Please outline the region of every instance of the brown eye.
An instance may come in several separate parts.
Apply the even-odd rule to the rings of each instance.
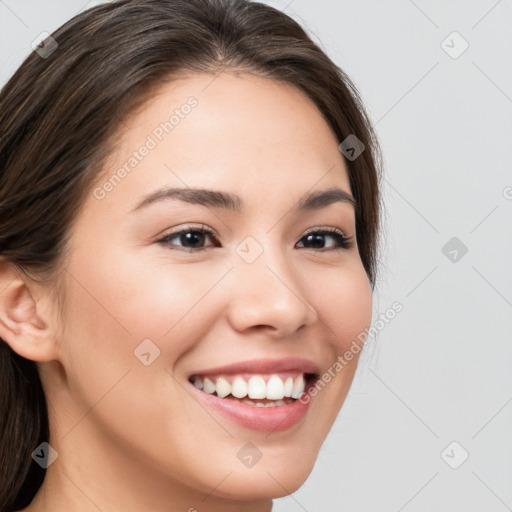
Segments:
[[[311,231],[304,235],[301,240],[306,240],[305,244],[310,244],[310,247],[305,248],[336,250],[349,249],[352,245],[352,238],[345,235],[339,229],[326,229],[324,228],[313,231]],[[325,247],[325,240],[327,236],[335,240],[339,247]]]
[[[201,228],[184,228],[172,233],[166,235],[157,242],[160,243],[171,249],[185,250],[191,252],[207,249],[203,245],[208,237],[214,238],[214,232],[203,227]]]

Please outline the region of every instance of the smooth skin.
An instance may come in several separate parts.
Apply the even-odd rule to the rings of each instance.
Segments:
[[[45,482],[26,512],[66,512],[70,510],[114,512],[235,511],[268,512],[274,498],[287,495],[298,489],[310,474],[320,448],[345,399],[356,370],[358,355],[312,399],[307,416],[290,430],[268,434],[242,427],[201,404],[191,394],[187,377],[195,371],[251,359],[297,356],[314,360],[324,373],[371,322],[372,291],[355,243],[355,211],[348,202],[336,202],[316,211],[296,212],[293,208],[304,194],[337,186],[352,195],[345,163],[333,132],[311,100],[292,86],[246,73],[223,72],[216,77],[198,72],[166,84],[120,127],[119,141],[99,179],[100,186],[141,147],[155,128],[193,95],[199,103],[128,175],[100,200],[90,192],[71,230],[70,249],[65,260],[63,309],[58,307],[49,285],[38,284],[7,265],[1,265],[0,335],[18,354],[37,362],[49,404],[51,443],[59,457],[48,469]],[[146,195],[162,187],[204,188],[238,194],[243,202],[242,213],[167,198],[135,210]],[[309,228],[337,228],[354,241],[350,248],[340,248],[336,236],[324,235],[322,247],[308,244],[304,234]],[[191,246],[179,235],[164,243],[157,241],[183,227],[203,227],[216,233]],[[147,367],[134,356],[134,349],[147,338],[160,349],[160,355]],[[263,250],[259,257],[248,264],[235,249],[247,237],[252,237]],[[236,452],[249,441],[262,452],[262,458],[251,468],[241,463]]]

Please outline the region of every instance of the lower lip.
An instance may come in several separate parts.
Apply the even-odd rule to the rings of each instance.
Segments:
[[[242,426],[249,429],[268,433],[284,431],[290,429],[299,423],[305,416],[308,410],[311,399],[306,403],[303,403],[298,399],[287,405],[268,407],[261,407],[249,405],[237,400],[220,398],[215,395],[207,393],[197,388],[191,384],[198,397],[208,405],[229,419]]]

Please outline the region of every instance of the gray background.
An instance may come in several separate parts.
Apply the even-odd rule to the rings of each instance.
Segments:
[[[323,448],[310,478],[299,491],[274,503],[276,512],[306,511],[447,512],[497,512],[512,510],[512,347],[510,334],[512,329],[512,166],[512,2],[508,0],[471,1],[381,0],[278,0],[269,2],[298,20],[357,84],[378,131],[385,158],[384,199],[386,208],[380,281],[375,296],[375,319],[398,300],[404,308],[366,347],[353,387]],[[51,32],[87,4],[82,0],[0,0],[0,83],[4,83],[30,50],[30,42],[43,31]],[[458,56],[466,40],[470,47]],[[442,248],[455,236],[455,245]],[[461,462],[467,451],[469,458],[454,470]]]

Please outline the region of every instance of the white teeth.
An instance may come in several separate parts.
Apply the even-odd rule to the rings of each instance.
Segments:
[[[300,375],[295,379],[292,392],[291,397],[295,399],[298,399],[300,395],[305,389],[305,383],[303,375]]]
[[[217,394],[220,398],[223,398],[230,394],[231,394],[231,386],[228,381],[224,378],[223,377],[219,377],[216,382],[215,387]]]
[[[231,388],[231,392],[234,397],[239,398],[244,398],[248,393],[248,386],[246,382],[243,378],[239,377],[235,377],[232,384]]]
[[[211,394],[215,392],[216,390],[215,385],[210,379],[206,378],[203,381],[203,390],[206,392]]]
[[[271,400],[276,400],[284,398],[284,387],[282,379],[276,375],[272,375],[269,380],[267,384],[266,397]]]
[[[255,402],[249,399],[243,399],[242,402],[249,405],[259,407],[271,407],[287,405],[289,403],[293,402],[293,400],[283,401],[285,400],[279,400],[272,402],[265,403],[261,403]]]
[[[249,379],[248,394],[249,398],[256,399],[261,399],[266,398],[266,384],[264,380],[261,376],[254,376]]]
[[[292,377],[288,377],[284,385],[284,396],[287,397],[291,397],[293,386],[294,381]]]
[[[247,381],[240,375],[234,377],[231,384],[226,376],[210,377],[212,378],[197,376],[193,378],[193,384],[196,388],[201,389],[210,394],[216,393],[218,397],[224,398],[230,395],[236,398],[241,399],[245,398],[252,399],[266,399],[275,401],[264,406],[271,407],[277,405],[285,405],[283,399],[290,398],[297,399],[305,389],[305,383],[304,374],[298,375],[295,379],[291,376],[287,376],[285,380],[276,374],[272,374],[266,383],[262,375],[254,375]]]

